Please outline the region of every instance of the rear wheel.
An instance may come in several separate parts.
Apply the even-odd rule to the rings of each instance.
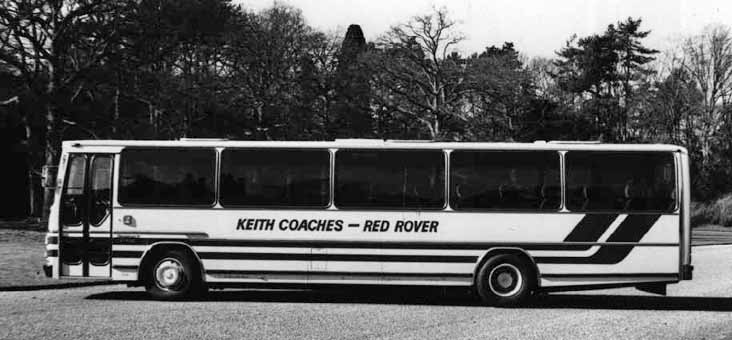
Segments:
[[[179,250],[171,250],[165,252],[158,256],[150,262],[145,275],[145,286],[147,291],[153,298],[163,300],[175,300],[191,297],[203,291],[203,286],[201,276],[196,261],[190,255],[183,251]]]
[[[487,260],[483,265],[478,273],[476,283],[476,289],[483,302],[491,305],[502,306],[511,306],[519,304],[524,301],[530,295],[534,282],[528,265],[518,257],[514,255],[504,254],[494,256]]]

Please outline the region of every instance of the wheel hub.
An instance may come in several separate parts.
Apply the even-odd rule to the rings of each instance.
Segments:
[[[169,290],[174,290],[184,282],[183,267],[181,263],[176,259],[170,258],[166,258],[158,263],[155,270],[155,277],[156,285],[162,289]]]
[[[499,274],[498,273],[497,281],[501,288],[507,289],[510,288],[514,281],[513,277],[509,273],[503,272]]]
[[[501,263],[493,268],[490,273],[488,279],[488,285],[491,291],[498,296],[507,297],[517,294],[521,290],[523,282],[523,277],[520,270],[515,266],[509,263]]]

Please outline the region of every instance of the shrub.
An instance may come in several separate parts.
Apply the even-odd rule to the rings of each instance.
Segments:
[[[732,194],[728,194],[716,200],[707,202],[692,202],[691,207],[691,226],[694,227],[710,224],[728,227],[732,227]]]

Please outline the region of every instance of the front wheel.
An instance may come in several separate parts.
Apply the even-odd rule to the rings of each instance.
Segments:
[[[145,286],[147,291],[153,298],[161,300],[175,300],[192,297],[196,293],[201,290],[202,284],[200,272],[197,268],[195,261],[185,252],[178,250],[171,250],[162,254],[152,261],[146,270],[145,281]]]
[[[483,302],[490,305],[501,306],[511,306],[519,304],[525,300],[530,294],[534,282],[527,264],[515,255],[504,254],[491,257],[485,262],[478,273],[476,284],[476,289]]]

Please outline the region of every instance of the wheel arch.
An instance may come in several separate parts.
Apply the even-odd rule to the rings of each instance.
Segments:
[[[485,262],[491,258],[498,255],[515,255],[530,265],[528,267],[532,274],[532,289],[539,288],[540,284],[540,273],[537,264],[531,255],[522,248],[514,247],[496,247],[490,249],[480,257],[473,271],[473,286],[477,285],[478,274]]]
[[[161,241],[151,244],[143,253],[138,270],[137,276],[139,282],[144,282],[146,269],[147,267],[154,258],[166,251],[177,249],[182,250],[190,255],[195,261],[200,272],[202,282],[206,282],[204,266],[200,258],[193,248],[188,244],[177,241]]]

